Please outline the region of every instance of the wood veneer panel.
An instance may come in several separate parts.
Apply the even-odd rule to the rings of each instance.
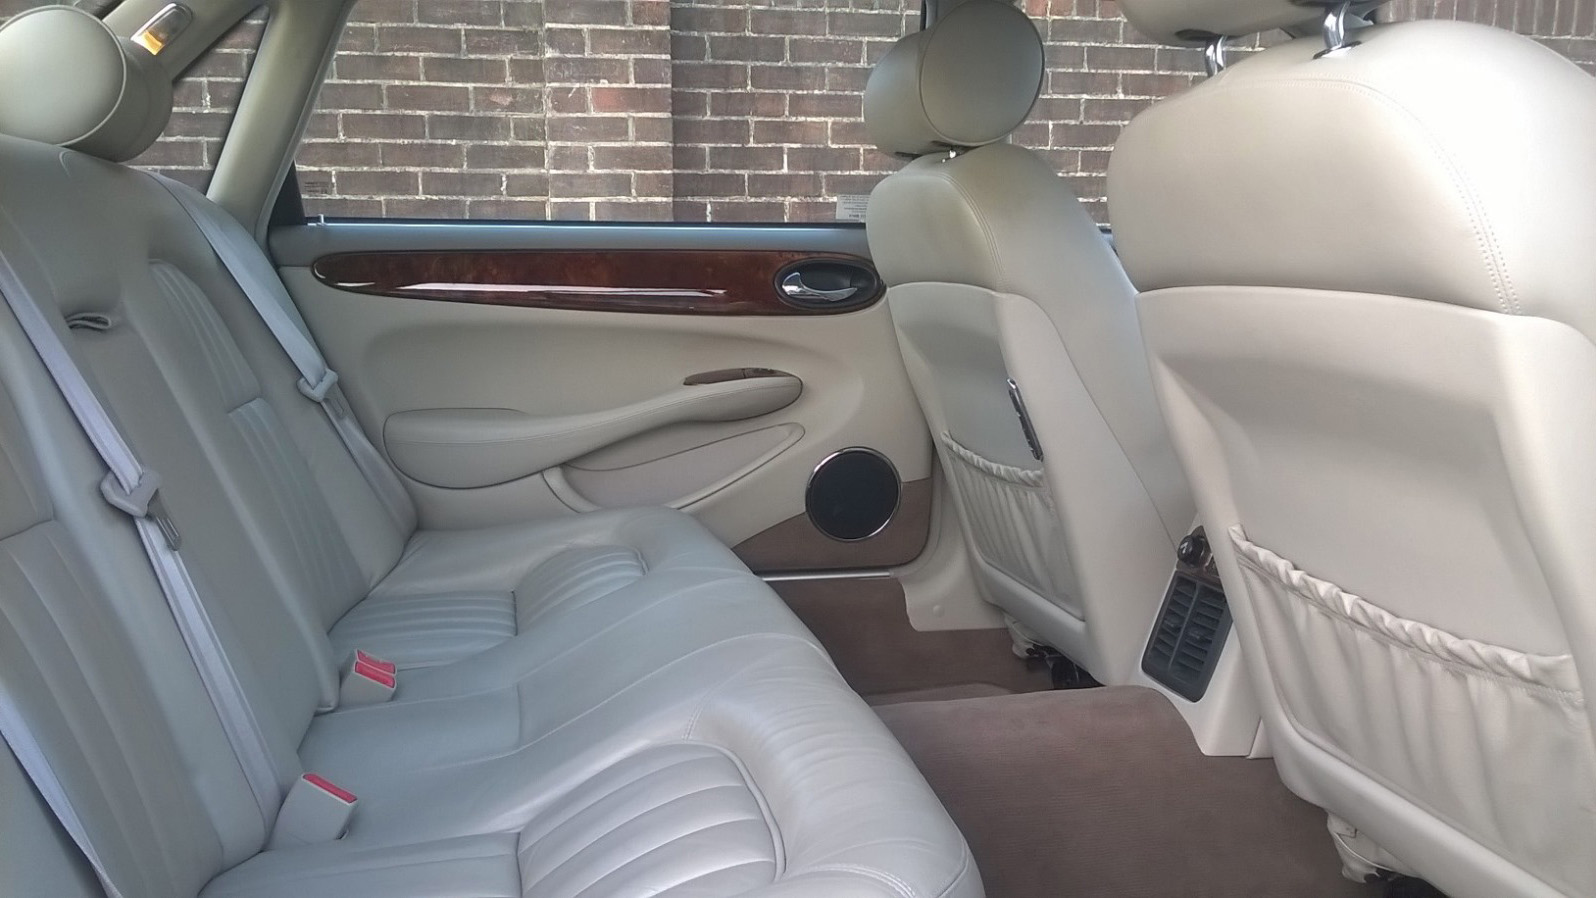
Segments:
[[[796,262],[850,263],[872,270],[868,259],[844,254],[789,251],[610,250],[499,250],[487,251],[366,252],[333,254],[317,260],[311,270],[320,282],[337,289],[371,295],[493,305],[592,311],[709,315],[825,315],[857,310],[876,303],[883,291],[879,286],[868,295],[823,309],[788,305],[776,290],[777,275]]]

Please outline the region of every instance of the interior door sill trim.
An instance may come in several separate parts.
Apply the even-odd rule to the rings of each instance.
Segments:
[[[890,579],[895,575],[888,569],[862,569],[856,570],[778,572],[759,574],[760,578],[768,583],[807,581],[840,580],[873,579]]]

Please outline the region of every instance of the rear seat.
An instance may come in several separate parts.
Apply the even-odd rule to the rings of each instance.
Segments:
[[[125,894],[454,896],[459,895],[980,895],[980,884],[964,843],[914,767],[782,603],[691,517],[663,509],[619,511],[475,531],[404,533],[360,475],[326,418],[294,388],[299,377],[180,204],[152,177],[113,163],[19,138],[0,137],[0,248],[37,301],[58,315],[73,353],[139,455],[164,476],[162,497],[183,536],[183,554],[267,740],[283,789],[310,769],[361,795],[348,835],[327,844],[263,851],[267,834],[128,522],[97,499],[103,471],[13,318],[0,312],[0,477],[0,682],[29,709]],[[337,709],[337,667],[356,648],[394,659],[402,669],[392,702]]]

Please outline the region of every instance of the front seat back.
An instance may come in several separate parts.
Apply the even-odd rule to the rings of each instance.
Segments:
[[[1161,401],[1215,548],[1282,776],[1295,792],[1330,811],[1349,866],[1414,870],[1452,896],[1596,895],[1596,761],[1588,696],[1596,673],[1596,344],[1596,81],[1550,50],[1508,32],[1457,22],[1426,21],[1366,27],[1338,39],[1340,18],[1280,0],[1124,0],[1125,13],[1146,32],[1171,42],[1309,19],[1310,34],[1240,60],[1190,91],[1147,110],[1125,130],[1110,163],[1109,195],[1118,246],[1133,281]]]
[[[865,119],[872,138],[884,152],[912,160],[877,186],[868,204],[867,229],[874,262],[888,286],[887,297],[914,389],[930,425],[986,598],[1106,683],[1131,679],[1174,564],[1173,546],[1193,523],[1195,509],[1157,410],[1135,315],[1133,290],[1106,239],[1065,183],[1039,155],[1003,140],[1024,121],[1037,97],[1044,71],[1042,41],[1026,16],[1002,1],[970,0],[946,12],[931,28],[903,38],[875,68],[865,95]]]

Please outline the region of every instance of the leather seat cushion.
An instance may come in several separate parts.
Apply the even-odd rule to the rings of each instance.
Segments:
[[[401,560],[364,601],[354,607],[329,631],[335,657],[346,658],[358,648],[397,663],[403,669],[439,666],[464,659],[533,629],[544,620],[564,616],[624,589],[640,597],[665,583],[667,589],[690,587],[731,576],[744,578],[748,571],[718,540],[688,515],[662,508],[611,511],[482,530],[420,532],[411,539]]]
[[[459,891],[423,894],[558,896],[597,895],[740,895],[782,882],[806,894],[979,895],[975,864],[917,771],[871,711],[813,647],[786,636],[751,636],[728,640],[639,674],[629,685],[596,702],[580,678],[561,677],[506,694],[424,703],[409,709],[402,732],[383,727],[384,706],[326,717],[302,749],[305,763],[361,796],[360,810],[336,853],[323,846],[268,853],[220,877],[206,895],[277,896],[301,886],[331,889],[301,894],[413,894],[399,881],[394,892],[379,891],[410,858],[427,868],[453,866]],[[454,746],[480,743],[492,725],[520,747],[467,759]],[[460,836],[516,831],[513,851],[522,891],[503,892],[513,843],[485,839],[461,843]],[[363,736],[387,729],[387,739],[356,749]],[[408,753],[409,772],[394,762],[393,751]],[[413,855],[395,852],[393,846],[416,846]],[[286,868],[276,855],[299,858]]]
[[[740,766],[724,752],[703,744],[679,743],[647,748],[612,765],[570,791],[517,833],[496,833],[395,847],[331,850],[334,846],[266,853],[218,878],[202,893],[209,898],[263,898],[277,896],[344,898],[352,894],[411,896],[469,895],[477,898],[576,898],[585,894],[734,896],[772,884],[780,870],[779,840],[769,814]]]

